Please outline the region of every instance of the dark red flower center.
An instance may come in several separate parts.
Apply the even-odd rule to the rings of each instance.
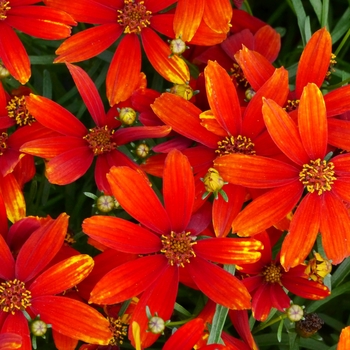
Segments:
[[[265,266],[265,267],[262,274],[266,283],[274,284],[276,283],[281,284],[281,280],[280,279],[282,275],[281,268],[280,266],[273,264]]]
[[[117,21],[124,29],[124,33],[130,34],[131,33],[135,33],[139,34],[143,28],[147,27],[150,23],[150,20],[152,16],[152,12],[147,10],[144,5],[144,1],[132,0],[124,0],[124,7],[122,10],[118,10],[118,16]]]
[[[0,156],[4,154],[4,153],[7,148],[7,146],[8,134],[4,132],[2,132],[2,134],[0,136]]]
[[[17,97],[19,96],[14,96],[8,103],[8,104],[6,108],[8,112],[8,116],[15,119],[17,125],[22,126],[26,125],[30,125],[37,120],[28,112],[26,105],[25,98],[24,96]]]
[[[4,312],[9,312],[14,315],[16,311],[23,310],[27,308],[27,307],[31,305],[31,292],[26,289],[24,282],[23,282],[16,279],[0,283],[0,309]]]
[[[184,267],[184,263],[189,263],[191,258],[196,256],[192,246],[196,244],[190,235],[190,232],[186,232],[176,233],[172,231],[169,235],[162,235],[162,240],[163,247],[160,251],[166,256],[171,266],[175,265]]]
[[[288,112],[288,113],[293,111],[293,110],[297,109],[298,106],[300,102],[301,101],[297,99],[295,100],[288,100],[287,103],[283,109],[287,112]]]
[[[6,15],[7,11],[11,9],[10,5],[9,7],[10,1],[0,0],[0,20],[4,20],[8,17]]]
[[[113,140],[112,137],[114,133],[114,130],[111,130],[106,126],[102,127],[96,127],[92,129],[89,129],[89,133],[85,136],[83,138],[88,142],[89,146],[93,151],[94,155],[99,155],[116,149],[116,144]]]
[[[243,136],[239,135],[237,136],[231,136],[227,137],[226,136],[224,140],[218,142],[218,148],[215,152],[219,154],[219,156],[236,153],[251,155],[253,155],[257,152],[254,151],[254,144],[251,140],[250,138]]]
[[[334,164],[331,162],[326,163],[326,160],[316,159],[318,160],[310,160],[309,164],[304,164],[302,170],[299,174],[299,179],[302,183],[307,188],[308,192],[313,193],[316,191],[320,196],[324,191],[330,191],[332,185],[336,179],[334,169]]]
[[[246,88],[249,86],[249,83],[246,78],[241,68],[237,63],[233,63],[233,67],[230,69],[231,75],[234,79],[236,81],[236,85],[239,86]]]
[[[107,318],[109,322],[109,327],[114,337],[110,340],[109,345],[116,346],[122,344],[124,339],[127,335],[128,325],[124,323],[120,317],[116,318],[111,317],[107,317]]]

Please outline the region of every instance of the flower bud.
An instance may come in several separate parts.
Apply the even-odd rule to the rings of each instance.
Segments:
[[[303,307],[300,306],[295,304],[292,304],[286,311],[288,319],[293,322],[295,322],[299,321],[303,318],[304,312]]]
[[[192,88],[189,85],[185,84],[174,84],[174,86],[170,89],[170,93],[177,95],[185,99],[185,100],[189,100],[193,97],[194,93]]]
[[[186,43],[179,38],[178,38],[170,41],[170,50],[173,55],[181,55],[187,48]]]
[[[96,205],[98,210],[103,213],[107,213],[111,211],[116,207],[115,203],[115,199],[111,196],[105,195],[101,195],[96,201]]]
[[[208,172],[203,179],[204,184],[207,192],[211,192],[218,193],[222,188],[225,183],[223,179],[217,170],[213,168],[209,168]]]
[[[148,326],[148,330],[153,333],[156,334],[162,334],[165,328],[165,321],[161,318],[157,316],[153,316],[149,319]]]
[[[130,126],[136,121],[137,115],[135,110],[129,107],[124,107],[120,109],[119,114],[119,119],[122,123],[123,125]]]

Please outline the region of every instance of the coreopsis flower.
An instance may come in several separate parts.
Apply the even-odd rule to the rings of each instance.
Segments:
[[[41,2],[36,0],[31,1],[21,0],[0,0],[0,57],[4,65],[14,78],[24,85],[29,80],[31,73],[29,58],[25,48],[16,33],[14,28],[26,34],[43,39],[54,40],[67,38],[71,32],[71,26],[76,24],[72,17],[61,10],[43,6],[36,6],[33,4]]]
[[[90,302],[98,304],[112,304],[124,301],[136,295],[142,294],[129,323],[137,322],[141,330],[142,347],[150,346],[160,334],[147,333],[148,319],[145,310],[147,305],[152,315],[156,314],[164,320],[168,320],[172,313],[177,294],[179,279],[179,270],[184,269],[193,281],[197,288],[214,301],[232,309],[246,309],[250,307],[250,296],[238,279],[210,261],[221,263],[234,264],[239,261],[252,262],[259,259],[262,246],[259,241],[222,238],[197,239],[198,235],[203,231],[208,224],[203,226],[204,219],[192,214],[195,191],[193,174],[187,158],[178,151],[173,149],[167,156],[164,169],[163,186],[164,206],[143,176],[131,168],[123,167],[113,167],[107,176],[113,193],[125,211],[142,224],[142,226],[116,217],[94,216],[83,221],[83,231],[90,237],[113,249],[127,253],[140,254],[138,259],[126,263],[107,273],[96,285],[91,293]]]
[[[44,2],[48,5],[62,9],[73,16],[76,21],[98,25],[80,32],[63,42],[56,52],[59,56],[54,62],[79,62],[95,56],[104,51],[121,37],[121,40],[116,50],[108,71],[106,81],[108,99],[111,106],[128,99],[137,86],[141,65],[141,48],[139,36],[148,59],[157,72],[166,79],[174,83],[183,84],[189,81],[189,71],[185,62],[178,56],[169,57],[171,52],[168,46],[158,35],[155,30],[169,37],[173,37],[174,33],[172,28],[173,14],[160,13],[177,0],[165,0],[161,1],[147,0],[120,0],[116,2],[111,0],[105,1],[99,0],[91,1],[87,4],[85,0],[76,0],[74,7],[69,0],[45,0]]]
[[[186,137],[201,144],[195,147],[184,150],[194,168],[194,172],[204,176],[208,169],[213,168],[213,160],[225,154],[233,153],[252,154],[258,153],[262,155],[277,156],[281,153],[274,144],[266,130],[252,136],[251,128],[255,128],[255,123],[261,123],[263,119],[261,109],[263,96],[269,96],[282,104],[286,96],[281,86],[287,87],[287,72],[282,68],[275,71],[271,78],[256,94],[242,114],[240,105],[235,86],[227,73],[218,63],[210,61],[204,71],[206,92],[211,110],[203,112],[190,102],[176,95],[165,93],[152,104],[152,109],[165,124],[171,126],[173,130]],[[213,204],[213,222],[216,235],[220,237],[227,235],[234,217],[240,211],[245,195],[245,190],[239,186],[225,186],[224,191],[229,191],[233,197],[226,193],[229,200],[227,204],[220,199]],[[143,167],[147,172],[152,166],[152,156]],[[233,200],[236,196],[237,201]]]
[[[288,114],[272,100],[264,100],[263,114],[267,129],[275,143],[292,162],[288,163],[265,157],[233,154],[217,158],[214,162],[215,167],[226,181],[236,184],[255,188],[272,189],[254,200],[234,219],[232,226],[234,232],[241,236],[250,236],[262,231],[278,222],[296,207],[295,212],[291,220],[289,233],[284,239],[281,252],[281,264],[287,270],[302,263],[311,251],[319,231],[322,236],[322,243],[328,259],[337,264],[350,254],[350,218],[346,205],[349,200],[350,154],[342,154],[330,159],[326,158],[327,148],[327,119],[325,105],[322,94],[317,86],[311,82],[304,89],[298,109],[298,126]],[[317,124],[317,132],[314,131]]]
[[[273,307],[274,308],[283,311],[289,307],[291,300],[284,290],[284,288],[294,294],[302,297],[306,299],[319,300],[329,296],[330,292],[327,287],[322,284],[308,279],[308,275],[305,272],[306,265],[302,264],[298,265],[287,272],[281,267],[278,255],[276,259],[272,259],[272,249],[268,235],[265,231],[256,236],[264,245],[264,249],[260,260],[254,264],[244,265],[239,265],[237,268],[243,276],[243,283],[252,295],[252,310],[254,318],[260,321],[265,321]]]
[[[40,139],[25,143],[21,148],[23,152],[50,160],[46,164],[46,176],[51,183],[62,185],[71,183],[85,174],[90,167],[95,156],[97,157],[95,171],[95,179],[98,189],[106,193],[110,193],[109,185],[106,178],[106,174],[113,165],[125,165],[139,170],[138,165],[128,158],[125,154],[118,150],[118,146],[140,139],[152,137],[164,137],[172,130],[168,126],[120,128],[121,122],[116,119],[112,113],[105,113],[102,101],[96,87],[88,75],[79,67],[66,63],[69,69],[85,104],[96,126],[89,129],[71,113],[58,104],[47,98],[35,95],[26,96],[27,108],[39,123],[50,130],[57,132],[60,136]],[[47,110],[52,111],[48,115]]]
[[[31,349],[31,344],[28,323],[24,312],[34,318],[39,315],[41,320],[47,324],[51,324],[53,329],[71,337],[103,345],[108,343],[111,336],[107,320],[94,309],[81,302],[61,296],[56,295],[74,286],[87,276],[93,265],[92,258],[84,254],[71,257],[49,267],[48,265],[61,248],[66,234],[68,222],[68,217],[64,212],[55,220],[51,219],[32,233],[22,246],[15,259],[2,235],[0,237],[1,262],[0,267],[0,326],[2,332],[13,332],[22,336],[22,349]]]

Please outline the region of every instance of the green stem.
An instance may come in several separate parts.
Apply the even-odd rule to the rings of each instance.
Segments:
[[[272,319],[269,321],[264,323],[260,323],[255,329],[253,329],[252,333],[254,334],[278,322],[279,322],[284,319],[287,318],[287,314],[281,314],[281,315],[277,317]]]
[[[181,326],[186,323],[194,319],[196,317],[194,316],[191,317],[183,320],[172,322],[166,323],[166,327],[172,327]]]
[[[334,54],[337,56],[342,48],[346,42],[350,35],[350,29],[348,29],[348,30],[341,42],[337,48]]]
[[[248,0],[246,0],[244,1],[244,5],[245,7],[247,12],[251,15],[253,15],[251,8],[249,4]]]

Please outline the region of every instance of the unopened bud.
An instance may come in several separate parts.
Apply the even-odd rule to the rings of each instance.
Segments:
[[[179,38],[178,38],[170,41],[170,50],[173,55],[181,55],[187,48],[186,43]]]
[[[187,84],[174,84],[174,85],[169,91],[173,94],[177,95],[185,99],[185,100],[189,100],[193,97],[194,93],[193,89]]]
[[[131,126],[136,121],[137,115],[135,110],[129,107],[124,107],[120,109],[119,114],[119,119],[124,125]]]

